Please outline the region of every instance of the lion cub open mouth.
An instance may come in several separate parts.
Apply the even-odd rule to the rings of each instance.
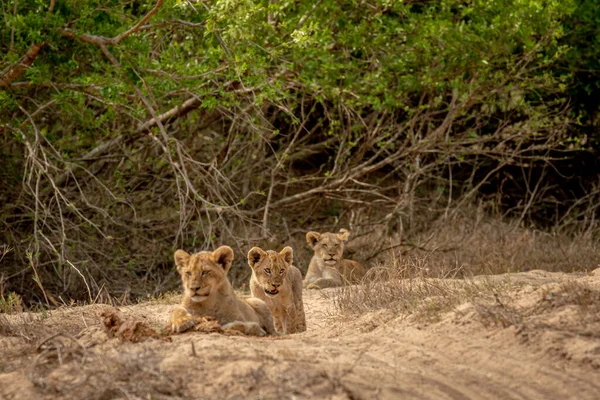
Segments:
[[[271,290],[265,289],[264,288],[265,293],[267,293],[269,295],[276,295],[280,292],[279,291],[278,289],[274,289],[270,291]]]

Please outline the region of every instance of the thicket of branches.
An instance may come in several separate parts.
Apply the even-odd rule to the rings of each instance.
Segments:
[[[50,303],[72,298],[94,301],[98,296],[138,296],[170,289],[178,285],[170,257],[174,248],[205,249],[224,243],[234,246],[240,267],[250,243],[276,246],[315,228],[334,229],[339,223],[365,232],[374,224],[408,237],[439,217],[451,220],[456,210],[479,200],[489,211],[507,214],[535,228],[596,233],[599,201],[597,156],[599,34],[597,24],[599,1],[332,1],[297,2],[281,1],[63,1],[3,0],[0,28],[0,163],[0,244],[12,249],[1,259],[0,290],[22,292],[30,302]]]

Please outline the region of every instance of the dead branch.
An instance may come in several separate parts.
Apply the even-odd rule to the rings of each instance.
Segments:
[[[291,150],[294,146],[300,134],[306,128],[304,128],[309,116],[311,115],[315,108],[311,109],[306,117],[300,125],[296,131],[290,143],[285,150],[282,155],[278,158],[276,166],[271,170],[271,181],[265,205],[264,209],[263,220],[263,236],[267,236],[268,230],[268,219],[269,209],[275,184],[275,177],[277,172],[283,163],[286,159]]]
[[[62,337],[66,338],[70,340],[74,343],[83,351],[85,351],[85,348],[78,339],[71,335],[63,332],[59,332],[50,335],[40,340],[36,347],[36,351],[38,352],[42,351],[44,345],[53,339],[57,338],[58,337]]]
[[[136,133],[143,133],[152,127],[158,124],[158,122],[165,123],[172,119],[178,118],[197,108],[201,105],[201,100],[197,97],[192,97],[181,104],[150,120],[139,126]]]

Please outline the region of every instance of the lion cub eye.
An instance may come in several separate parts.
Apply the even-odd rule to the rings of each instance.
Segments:
[[[328,245],[327,244],[323,244],[323,247],[327,249],[328,247]]]
[[[286,271],[282,269],[282,271],[281,269],[279,275],[284,275],[282,274]]]
[[[205,270],[203,271],[202,272],[202,276],[204,276],[208,275],[209,271]]]
[[[265,268],[264,272],[269,275],[271,274],[271,272],[270,268]]]
[[[187,277],[191,277],[191,275],[192,275],[190,271],[186,271],[185,273]]]

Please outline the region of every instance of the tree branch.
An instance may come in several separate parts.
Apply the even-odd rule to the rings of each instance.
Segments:
[[[30,67],[37,57],[41,49],[46,43],[45,41],[38,43],[34,43],[23,57],[19,61],[19,62],[6,68],[0,75],[0,87],[6,86],[19,77]],[[56,0],[51,0],[49,8],[46,17],[46,21],[49,15],[53,12],[55,6]],[[12,51],[14,43],[14,26],[11,35],[11,43],[10,47]],[[14,14],[17,15],[17,3],[15,0],[14,7]]]
[[[131,28],[119,35],[112,38],[101,36],[86,34],[82,34],[78,36],[72,31],[69,29],[65,28],[60,31],[62,36],[73,39],[77,38],[83,42],[95,44],[100,47],[102,51],[105,55],[115,66],[119,66],[119,64],[115,57],[111,54],[107,47],[108,46],[113,46],[119,44],[123,39],[140,30],[145,29],[144,24],[159,10],[163,3],[163,0],[157,0],[157,1],[153,9],[151,10]]]
[[[159,123],[164,123],[174,118],[178,118],[186,114],[190,111],[199,107],[202,102],[196,96],[187,100],[183,103],[148,121],[140,125],[136,131],[132,136],[128,137],[126,135],[122,134],[106,142],[102,143],[80,158],[83,161],[88,161],[96,158],[104,154],[111,149],[121,144],[127,139],[132,140],[138,137]],[[73,170],[73,168],[69,168],[60,175],[56,180],[56,185],[61,186],[64,184]]]
[[[40,43],[36,43],[32,45],[24,56],[17,63],[10,66],[0,73],[0,87],[6,86],[19,77],[30,67],[37,57],[40,50],[45,45],[45,41]]]
[[[304,24],[316,10],[322,2],[324,0],[318,0],[307,14],[302,17],[296,26],[295,30],[297,30],[301,28]]]
[[[130,35],[138,31],[159,9],[163,5],[163,0],[157,0],[157,1],[153,9],[144,16],[138,23],[128,30],[120,35],[112,39],[115,43],[113,44],[117,44],[125,38]]]

